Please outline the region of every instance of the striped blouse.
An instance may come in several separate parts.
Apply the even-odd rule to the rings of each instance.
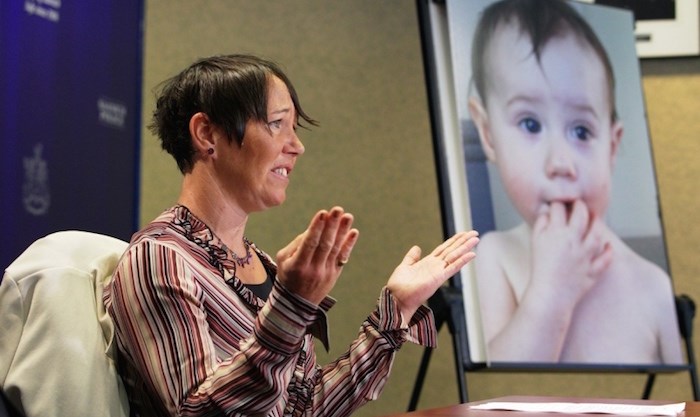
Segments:
[[[382,290],[376,308],[361,325],[357,338],[342,356],[321,368],[316,362],[312,336],[321,340],[327,348],[326,313],[335,301],[328,296],[318,307],[288,291],[276,280],[267,301],[258,298],[235,277],[235,263],[222,243],[204,223],[183,206],[174,206],[134,236],[104,294],[105,305],[114,322],[119,352],[119,368],[126,387],[134,414],[142,416],[299,416],[340,417],[349,415],[363,404],[378,397],[388,377],[395,353],[406,340],[429,347],[436,345],[436,332],[432,314],[427,307],[421,307],[407,325],[403,326],[398,306],[386,287]],[[277,270],[270,257],[252,245],[268,269]]]

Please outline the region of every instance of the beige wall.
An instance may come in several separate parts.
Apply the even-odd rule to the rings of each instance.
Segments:
[[[197,58],[218,53],[253,52],[280,62],[296,85],[305,108],[322,126],[301,134],[307,150],[293,176],[287,204],[251,218],[247,235],[272,254],[303,228],[315,210],[337,204],[354,213],[361,235],[352,260],[332,294],[340,301],[330,314],[332,346],[331,355],[320,354],[323,363],[341,352],[352,339],[394,266],[413,243],[429,249],[440,241],[442,234],[415,4],[409,0],[235,0],[150,0],[146,1],[144,81],[144,125],[153,106],[152,89],[156,84]],[[694,252],[700,247],[700,234],[692,216],[700,210],[697,199],[700,120],[696,115],[700,82],[697,59],[645,63],[644,83],[659,180],[664,221],[668,232],[671,265],[677,292],[700,298],[695,289],[700,276],[700,265]],[[468,378],[470,400],[510,394],[535,394],[639,397],[645,380],[642,375],[469,373]],[[162,153],[156,141],[144,127],[142,151],[141,223],[147,222],[177,198],[180,175],[171,159]],[[423,350],[407,345],[399,353],[393,374],[382,398],[358,412],[357,416],[375,416],[405,411]],[[456,379],[449,332],[441,331],[440,348],[433,354],[420,409],[457,403]],[[686,373],[659,376],[652,398],[686,400],[692,397]],[[685,74],[672,73],[682,62]]]

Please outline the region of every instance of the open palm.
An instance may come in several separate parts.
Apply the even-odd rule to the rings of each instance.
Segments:
[[[387,284],[387,288],[398,301],[403,318],[407,321],[412,317],[416,310],[434,294],[436,290],[471,260],[476,256],[473,250],[479,240],[477,231],[458,233],[437,247],[428,255],[421,259],[421,249],[417,246],[413,246],[408,252],[402,261],[393,272]]]

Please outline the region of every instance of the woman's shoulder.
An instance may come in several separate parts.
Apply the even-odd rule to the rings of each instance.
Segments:
[[[132,245],[140,241],[147,240],[155,240],[167,232],[168,228],[178,216],[177,206],[173,206],[163,211],[156,217],[133,234],[130,242]]]

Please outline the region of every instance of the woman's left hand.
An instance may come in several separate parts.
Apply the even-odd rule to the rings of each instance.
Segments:
[[[387,287],[399,304],[404,323],[408,323],[417,309],[432,296],[445,281],[454,275],[464,266],[475,257],[474,248],[479,241],[477,231],[468,232],[460,232],[438,246],[428,255],[421,260],[421,250],[417,245],[411,248],[399,266],[395,269],[388,282]]]

